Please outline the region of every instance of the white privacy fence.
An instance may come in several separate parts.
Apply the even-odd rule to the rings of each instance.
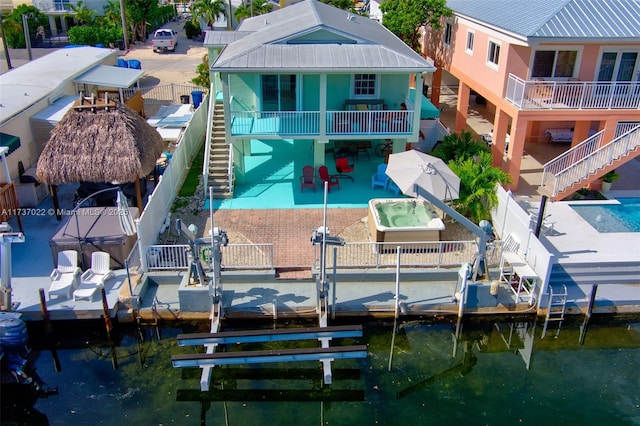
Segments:
[[[540,294],[545,293],[547,288],[552,265],[552,255],[534,234],[535,222],[532,218],[531,213],[524,210],[513,198],[511,192],[505,191],[502,187],[498,185],[496,190],[498,196],[499,204],[492,212],[492,224],[494,228],[504,241],[509,236],[519,243],[518,253],[531,267],[539,278],[541,283],[540,290]],[[537,300],[539,295],[534,295]]]
[[[175,198],[183,182],[194,156],[204,139],[205,134],[208,103],[206,99],[194,113],[189,125],[184,132],[174,152],[170,162],[148,200],[143,213],[137,223],[138,245],[140,261],[140,269],[144,272],[148,270],[146,248],[155,243],[161,228],[171,208]]]

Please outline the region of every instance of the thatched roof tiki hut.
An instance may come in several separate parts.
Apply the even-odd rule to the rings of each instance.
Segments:
[[[102,99],[94,100],[81,97],[51,132],[51,136],[40,155],[37,166],[37,178],[41,182],[53,185],[77,182],[115,182],[120,183],[135,182],[137,204],[140,214],[143,209],[139,178],[146,176],[153,171],[157,160],[163,151],[164,143],[158,132],[146,122],[144,118],[128,108]],[[58,205],[54,193],[54,204]]]

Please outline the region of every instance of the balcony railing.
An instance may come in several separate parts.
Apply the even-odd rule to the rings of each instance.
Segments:
[[[313,136],[353,136],[370,135],[380,137],[407,136],[412,134],[414,111],[399,110],[397,111],[326,111],[324,132],[321,132],[320,122],[322,115],[319,111],[260,112],[256,111],[239,111],[231,112],[231,135],[236,136],[250,135]]]
[[[526,81],[510,73],[505,98],[521,109],[634,109],[640,109],[640,82],[599,82],[571,81],[563,82],[539,80]]]

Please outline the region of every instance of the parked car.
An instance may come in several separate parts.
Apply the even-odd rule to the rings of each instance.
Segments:
[[[178,43],[178,36],[177,32],[171,29],[159,29],[154,32],[153,37],[151,41],[151,45],[154,52],[166,51],[174,51]]]

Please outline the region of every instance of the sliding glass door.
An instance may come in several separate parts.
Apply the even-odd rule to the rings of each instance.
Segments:
[[[261,81],[262,93],[262,111],[297,111],[297,87],[298,83],[296,75],[262,75]]]

